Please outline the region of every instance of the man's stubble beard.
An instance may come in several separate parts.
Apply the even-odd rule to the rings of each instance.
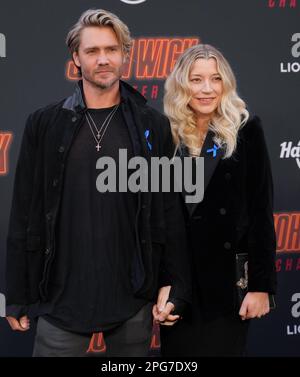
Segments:
[[[104,82],[94,80],[90,75],[87,75],[82,72],[82,75],[86,81],[87,81],[94,86],[103,90],[104,89],[108,89],[121,79],[122,75],[119,69],[116,73],[114,70],[115,77],[108,81],[102,81]]]

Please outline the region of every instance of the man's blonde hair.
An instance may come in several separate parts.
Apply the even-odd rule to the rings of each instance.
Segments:
[[[114,14],[105,10],[101,9],[89,9],[82,14],[76,24],[69,31],[66,39],[66,43],[70,51],[71,55],[75,52],[78,52],[79,47],[80,43],[80,35],[82,30],[87,27],[94,26],[104,27],[106,26],[111,27],[114,31],[122,47],[123,52],[125,56],[128,56],[131,48],[132,42],[129,30],[127,26]]]

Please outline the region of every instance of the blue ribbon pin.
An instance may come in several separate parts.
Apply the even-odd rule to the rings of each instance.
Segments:
[[[206,152],[209,153],[213,153],[213,157],[214,159],[217,155],[217,150],[221,148],[219,147],[218,146],[214,144],[213,148],[207,150]]]
[[[148,148],[151,152],[152,149],[152,146],[148,139],[149,135],[150,135],[150,131],[147,129],[144,134],[145,136]]]

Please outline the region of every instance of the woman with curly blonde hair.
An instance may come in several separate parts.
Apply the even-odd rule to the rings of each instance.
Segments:
[[[185,193],[182,194],[182,205],[184,206],[193,281],[193,305],[183,313],[181,320],[175,312],[164,320],[163,313],[166,302],[173,299],[169,295],[170,285],[161,288],[157,304],[153,310],[154,318],[161,323],[161,351],[163,356],[242,356],[245,351],[249,319],[262,317],[270,311],[269,295],[275,293],[276,286],[275,259],[276,242],[273,219],[273,189],[270,163],[260,119],[256,116],[250,117],[244,101],[238,96],[235,76],[228,62],[217,49],[209,45],[200,44],[187,49],[178,60],[165,85],[165,111],[170,120],[177,154],[182,157],[204,157],[204,198],[200,203],[192,204],[185,202]],[[237,258],[241,255],[246,255],[244,283],[245,294],[239,297],[237,283]]]

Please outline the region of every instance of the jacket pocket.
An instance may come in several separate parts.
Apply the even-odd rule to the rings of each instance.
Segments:
[[[26,242],[26,263],[27,283],[27,294],[29,303],[34,303],[40,299],[39,290],[39,285],[42,280],[44,267],[45,257],[43,250],[44,245],[43,244],[41,235],[28,235]]]

